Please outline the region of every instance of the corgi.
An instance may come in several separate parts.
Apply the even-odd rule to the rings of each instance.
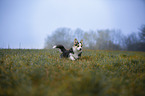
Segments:
[[[58,48],[59,49],[61,53],[60,58],[68,58],[72,60],[75,60],[80,58],[82,53],[83,41],[82,39],[79,43],[77,39],[74,39],[74,43],[73,47],[68,50],[67,51],[63,45],[56,45],[52,47],[54,48]]]

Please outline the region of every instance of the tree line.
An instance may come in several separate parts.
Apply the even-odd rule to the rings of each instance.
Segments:
[[[54,31],[50,36],[49,34],[45,40],[45,47],[43,48],[50,49],[55,45],[60,44],[61,44],[65,46],[67,48],[71,48],[69,47],[73,46],[73,42],[74,38],[76,38],[80,41],[82,38],[84,42],[84,46],[83,47],[87,49],[102,50],[118,50],[135,51],[145,51],[145,25],[142,25],[139,31],[140,32],[133,33],[127,36],[123,34],[122,34],[121,30],[107,30],[109,29],[103,30],[99,30],[93,31],[95,30],[83,31],[82,29],[78,28],[74,30],[73,30],[69,28],[59,28]]]

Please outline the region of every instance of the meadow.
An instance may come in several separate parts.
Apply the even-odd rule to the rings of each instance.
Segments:
[[[40,50],[36,49],[0,49],[0,95],[3,96],[61,96],[145,96],[145,53],[143,52],[116,51],[112,51],[90,50],[83,50],[82,57],[81,59],[74,61],[67,59],[60,59],[59,57],[60,53],[55,49],[44,49]]]

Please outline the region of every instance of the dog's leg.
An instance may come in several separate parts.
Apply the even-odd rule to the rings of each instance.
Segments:
[[[61,53],[60,58],[63,58],[63,54],[62,55]]]
[[[68,57],[72,60],[75,60],[73,56]]]
[[[70,57],[68,57],[72,60],[76,60],[75,59],[70,52]]]

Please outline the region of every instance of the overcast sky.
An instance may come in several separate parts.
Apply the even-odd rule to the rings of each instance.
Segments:
[[[63,27],[67,27],[72,29],[73,30],[77,28],[80,28],[85,31],[89,30],[108,29],[120,29],[125,35],[129,34],[133,32],[138,32],[141,25],[145,24],[145,1],[143,0],[0,0],[0,48],[8,48],[8,44],[10,48],[19,48],[20,45],[22,49],[23,48],[43,48],[44,46],[45,38],[54,31],[58,28]]]

